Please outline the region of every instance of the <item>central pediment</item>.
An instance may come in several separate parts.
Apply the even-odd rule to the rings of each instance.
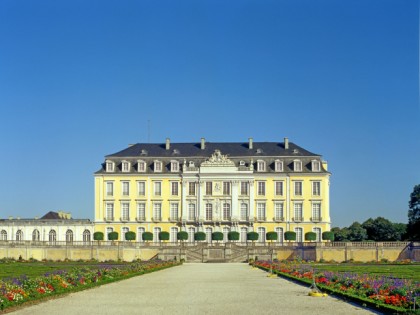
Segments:
[[[201,164],[202,167],[230,167],[235,166],[235,163],[228,158],[227,155],[223,155],[220,150],[215,150],[211,157]]]

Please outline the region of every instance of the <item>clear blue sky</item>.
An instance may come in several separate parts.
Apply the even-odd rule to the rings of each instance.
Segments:
[[[70,211],[77,218],[93,218],[94,206],[93,173],[99,169],[105,155],[124,149],[129,143],[148,142],[147,121],[151,121],[151,142],[163,142],[167,136],[174,142],[190,142],[205,137],[207,141],[246,141],[250,136],[256,141],[283,141],[283,137],[313,152],[321,154],[328,161],[331,173],[331,213],[333,226],[343,226],[372,217],[383,216],[395,222],[406,222],[409,196],[415,184],[420,184],[419,28],[419,4],[417,0],[361,0],[187,1],[59,1],[1,0],[0,5],[0,124],[1,145],[0,218],[11,216],[32,217],[56,210]]]

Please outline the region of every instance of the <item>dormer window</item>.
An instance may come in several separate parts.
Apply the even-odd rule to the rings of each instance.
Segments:
[[[279,160],[275,160],[274,167],[275,165],[275,171],[278,172],[283,172],[283,161]]]
[[[130,162],[126,161],[122,161],[122,165],[121,168],[122,172],[129,172],[130,170]]]
[[[138,160],[138,167],[137,165],[138,172],[145,172],[146,170],[146,163],[144,161],[140,160]]]
[[[162,172],[162,162],[160,161],[154,161],[154,171],[157,172]]]
[[[320,162],[316,160],[312,160],[312,161],[311,165],[312,164],[311,168],[313,172],[319,172],[321,170],[320,166]]]
[[[109,172],[114,172],[114,162],[110,161],[106,161],[106,171]]]
[[[241,166],[245,166],[245,161],[241,160],[239,164]]]
[[[294,160],[294,163],[293,168],[295,172],[301,172],[302,170],[302,161],[298,160]]]
[[[189,161],[189,167],[194,167],[195,165],[193,161]]]
[[[148,154],[147,150],[143,149],[141,151],[141,155],[143,156],[147,156]]]
[[[177,161],[171,161],[171,172],[178,172],[179,170],[179,162]]]
[[[266,169],[266,165],[265,161],[261,160],[258,160],[257,163],[257,171],[260,172],[264,172]]]

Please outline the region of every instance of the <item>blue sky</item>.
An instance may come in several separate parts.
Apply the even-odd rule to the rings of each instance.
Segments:
[[[48,211],[62,210],[72,212],[73,217],[94,219],[93,175],[108,154],[124,149],[129,143],[148,142],[148,120],[150,120],[150,142],[164,142],[167,136],[174,142],[192,142],[204,137],[209,141],[246,141],[250,136],[256,141],[282,141],[286,135],[292,142],[321,155],[328,161],[331,173],[331,214],[333,226],[343,226],[372,217],[383,216],[395,222],[406,222],[409,196],[415,184],[420,184],[419,26],[419,3],[414,0],[374,0],[330,1],[326,0],[252,1],[55,1],[1,0],[0,5],[0,123],[1,145],[0,218],[11,216],[32,217],[42,215]]]

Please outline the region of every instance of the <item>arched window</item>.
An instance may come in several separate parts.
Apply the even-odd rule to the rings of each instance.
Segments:
[[[51,231],[50,229],[49,236],[49,242],[51,243],[55,243],[57,239],[56,238],[56,231],[52,229]]]
[[[5,241],[7,241],[7,232],[4,230],[3,229],[0,233],[0,240]]]
[[[69,229],[66,232],[66,243],[72,243],[73,241],[73,231]]]
[[[86,229],[85,231],[84,229],[83,236],[83,242],[90,242],[91,240],[91,233],[90,231]]]
[[[35,229],[32,234],[32,241],[40,241],[40,234],[39,230]]]
[[[18,230],[16,233],[16,241],[23,241],[23,232],[22,230]]]

